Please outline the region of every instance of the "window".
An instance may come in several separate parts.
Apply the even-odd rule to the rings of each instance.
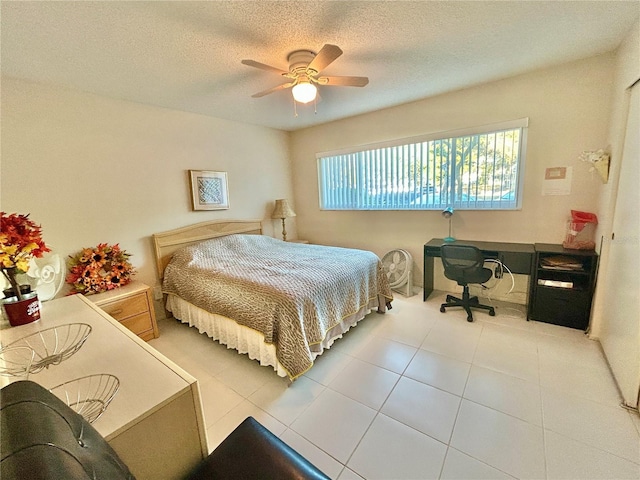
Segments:
[[[441,209],[451,206],[457,209],[518,209],[521,204],[524,158],[528,118],[501,124],[407,139],[317,155],[321,209],[332,210],[410,210]]]

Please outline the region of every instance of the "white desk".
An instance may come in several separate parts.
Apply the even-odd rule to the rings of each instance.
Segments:
[[[172,479],[184,477],[208,452],[205,425],[197,380],[147,344],[80,294],[43,303],[40,321],[17,327],[7,328],[0,330],[0,339],[3,345],[40,330],[68,323],[86,323],[92,326],[92,331],[82,348],[70,358],[28,378],[47,388],[87,375],[105,373],[113,374],[120,379],[120,389],[103,415],[93,425],[115,450],[139,480],[150,479]]]

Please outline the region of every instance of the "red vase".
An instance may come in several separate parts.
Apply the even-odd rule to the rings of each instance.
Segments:
[[[36,292],[26,295],[27,298],[18,301],[16,296],[9,299],[5,299],[3,302],[3,306],[7,317],[11,326],[17,326],[27,324],[36,321],[40,319],[40,306]]]

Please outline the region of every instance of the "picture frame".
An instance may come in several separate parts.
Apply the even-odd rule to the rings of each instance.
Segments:
[[[218,210],[229,209],[229,199],[227,173],[223,172],[198,170],[189,170],[190,185],[191,189],[193,210]]]

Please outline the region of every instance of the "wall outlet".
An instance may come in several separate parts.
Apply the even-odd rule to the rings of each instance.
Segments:
[[[502,264],[498,263],[495,268],[494,273],[495,278],[499,279],[503,277],[503,269]]]

